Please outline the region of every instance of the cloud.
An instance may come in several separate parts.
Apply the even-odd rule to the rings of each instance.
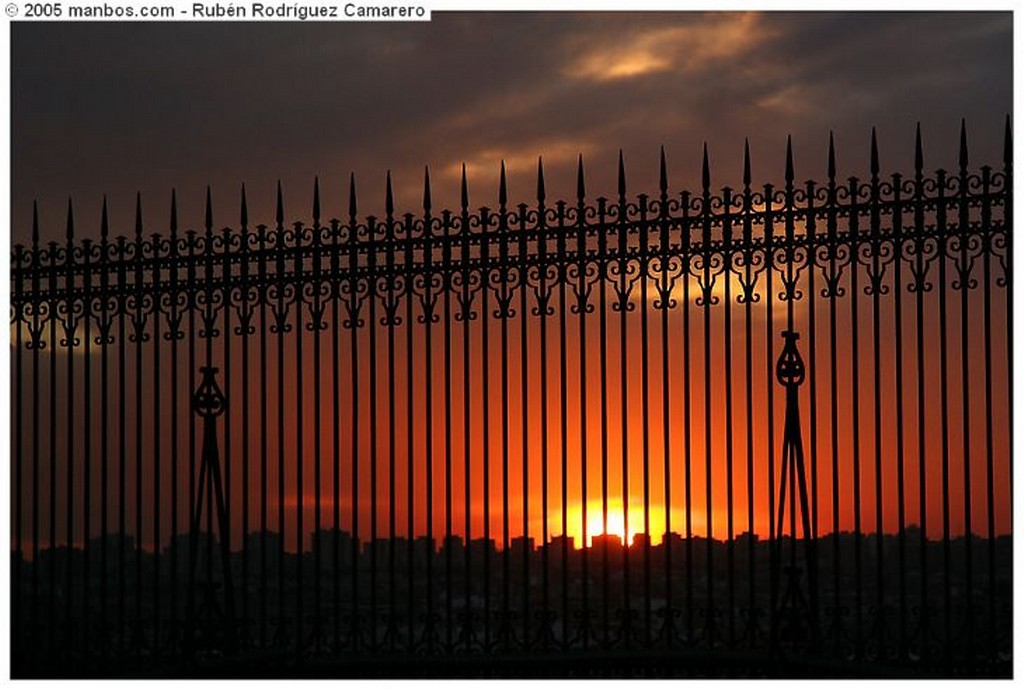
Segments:
[[[574,43],[578,54],[561,71],[570,78],[597,81],[612,81],[666,72],[691,73],[707,70],[717,62],[733,59],[748,53],[764,42],[771,39],[773,31],[758,31],[758,14],[721,14],[703,16],[696,20],[683,25],[660,28],[642,28],[631,33],[625,32],[614,41],[595,42],[586,37],[577,37]]]

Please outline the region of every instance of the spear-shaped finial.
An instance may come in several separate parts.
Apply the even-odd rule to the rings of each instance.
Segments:
[[[707,142],[704,142],[703,147],[702,174],[702,186],[704,191],[709,191],[710,187],[710,173]]]
[[[39,245],[39,227],[38,204],[35,199],[33,202],[33,213],[32,236],[32,242],[34,247]],[[106,207],[105,198],[104,196],[104,213]]]
[[[349,214],[350,218],[356,218],[358,211],[357,204],[356,183],[354,175],[354,172],[350,172],[349,203]],[[386,206],[387,204],[387,190],[390,190],[390,170],[387,174],[386,193]]]
[[[585,186],[583,164],[582,154],[579,154],[578,158],[577,177],[577,198],[581,203],[585,198]]]
[[[170,232],[172,237],[176,237],[178,228],[177,208],[176,197],[176,190],[172,187],[170,215]],[[244,207],[245,203],[245,199],[244,184],[243,187],[242,193],[243,215],[243,225],[246,223]],[[105,198],[104,200],[104,219],[105,217]]]
[[[72,202],[70,196],[68,199],[67,214],[66,237],[69,242],[74,240],[74,224]]]
[[[318,225],[321,215],[320,199],[319,180],[317,175],[314,179],[313,204],[312,212],[314,223]]]
[[[828,176],[830,181],[834,181],[836,176],[836,161],[834,139],[834,135],[832,131],[830,131],[829,136],[828,161]]]
[[[623,151],[619,148],[618,165],[618,195],[620,200],[624,200],[626,195],[626,180],[625,175]]]
[[[206,230],[211,233],[213,225],[212,202],[211,185],[207,185],[206,196],[205,223]]]
[[[537,191],[537,199],[539,203],[543,203],[546,197],[544,175],[542,157],[538,157],[538,168]]]
[[[791,135],[787,135],[786,154],[786,161],[785,180],[788,186],[792,184],[794,180],[794,171]]]
[[[1010,115],[1009,117],[1008,113],[1005,119],[1004,136],[1003,163],[1005,167],[1009,168],[1012,163],[1012,136]]]
[[[876,128],[872,126],[871,135],[870,168],[870,171],[873,178],[877,178],[878,174],[880,170],[878,150]]]
[[[463,211],[468,210],[469,201],[466,165],[463,161],[461,169],[460,198],[460,204]]]
[[[959,164],[961,169],[966,170],[968,163],[968,151],[966,127],[965,119],[962,118],[961,123],[959,153]]]
[[[246,228],[248,224],[248,218],[247,201],[245,184],[242,182],[241,189],[240,212],[240,224],[242,228]]]
[[[109,235],[109,229],[107,203],[107,198],[105,194],[103,197],[101,215],[101,226],[100,231],[102,240],[106,241]],[[172,191],[172,233],[174,229],[176,221],[176,213],[174,209],[174,202],[173,189]]]
[[[281,181],[277,180],[276,203],[276,208],[275,219],[278,226],[279,227],[283,226],[284,218],[283,201],[283,197]]]
[[[137,238],[141,237],[143,230],[141,203],[141,193],[137,191],[135,219],[135,233]]]
[[[424,180],[423,205],[424,210],[429,213],[432,207],[431,193],[430,182],[429,167],[425,165]]]
[[[743,180],[744,188],[749,188],[752,180],[749,144],[749,140],[745,137],[744,146]]]
[[[505,209],[507,202],[507,186],[505,162],[502,158],[500,168],[499,191],[499,205],[501,209]]]
[[[915,145],[915,171],[920,174],[923,170],[923,151],[921,129],[920,122],[918,122],[916,126]]]
[[[662,196],[663,197],[667,196],[668,189],[667,169],[665,151],[663,144],[660,148],[659,173],[659,190]]]

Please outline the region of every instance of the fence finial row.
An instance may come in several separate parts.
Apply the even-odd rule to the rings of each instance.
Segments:
[[[873,183],[877,184],[881,168],[876,127],[871,127],[869,172]],[[916,180],[923,180],[924,162],[921,123],[915,125],[914,167]],[[958,164],[962,174],[969,166],[969,150],[965,118],[961,118],[959,137]],[[710,160],[707,141],[702,144],[701,184],[704,195],[711,192]],[[1009,171],[1012,165],[1012,137],[1011,120],[1008,114],[1005,119],[1003,150],[1004,169]],[[625,202],[627,189],[623,149],[619,149],[617,165],[617,190],[619,203]],[[659,190],[662,199],[667,199],[669,192],[665,146],[659,148]],[[837,176],[836,151],[834,133],[829,131],[827,173],[829,184],[834,184]],[[498,199],[501,210],[507,212],[509,200],[507,168],[501,160]],[[786,136],[785,182],[791,188],[795,178],[792,135]],[[752,169],[749,139],[744,138],[742,183],[748,191],[752,183]],[[547,199],[543,157],[538,156],[536,198],[542,206]],[[467,167],[464,161],[461,166],[460,203],[463,214],[469,211],[469,201]],[[312,214],[314,224],[319,225],[322,218],[322,207],[318,174],[314,179]],[[582,154],[578,154],[576,199],[581,205],[586,197],[585,177]],[[423,209],[429,214],[433,208],[429,166],[424,166]],[[208,234],[213,230],[212,188],[207,184],[205,206],[205,227]],[[387,173],[385,207],[389,218],[394,214],[393,182],[390,169]],[[277,180],[276,219],[278,229],[284,225],[284,212],[282,182]],[[349,189],[349,218],[354,219],[358,216],[354,173],[351,173]],[[244,182],[241,186],[240,225],[244,230],[249,224],[246,188]],[[174,237],[178,230],[176,191],[172,188],[170,230]],[[141,193],[136,194],[135,234],[142,235]],[[38,202],[33,200],[33,245],[38,246],[39,221]],[[74,236],[72,202],[69,198],[66,232],[67,240]],[[100,235],[109,236],[109,223],[106,214],[106,196],[104,196],[104,214]]]

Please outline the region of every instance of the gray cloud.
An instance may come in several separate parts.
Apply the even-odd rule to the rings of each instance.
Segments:
[[[234,222],[239,184],[247,182],[253,219],[269,222],[274,181],[284,180],[291,216],[305,217],[313,175],[321,175],[328,214],[343,215],[348,171],[356,171],[363,212],[380,211],[385,170],[393,169],[399,207],[416,207],[425,163],[434,173],[435,206],[456,202],[458,163],[468,161],[473,205],[494,204],[498,158],[508,158],[513,199],[530,199],[537,156],[544,155],[550,197],[572,195],[576,152],[587,158],[588,193],[612,193],[617,149],[625,149],[631,190],[654,191],[659,144],[667,147],[673,186],[692,186],[697,179],[700,145],[706,139],[712,152],[715,185],[738,184],[744,135],[750,138],[755,178],[778,182],[787,134],[793,133],[798,178],[822,175],[828,131],[835,130],[843,175],[865,172],[870,126],[877,126],[885,168],[907,170],[912,160],[913,126],[922,121],[928,166],[953,166],[959,117],[969,120],[973,160],[998,164],[1004,118],[1012,102],[1012,23],[1010,13],[948,14],[775,13],[746,17],[718,14],[489,13],[436,15],[431,24],[13,24],[12,29],[12,164],[15,241],[28,239],[32,199],[40,199],[46,238],[61,237],[65,198],[74,196],[81,230],[95,235],[102,193],[110,194],[114,233],[130,233],[134,193],[141,190],[151,231],[162,231],[171,186],[178,187],[184,224],[198,225],[205,184],[213,184],[218,223]]]

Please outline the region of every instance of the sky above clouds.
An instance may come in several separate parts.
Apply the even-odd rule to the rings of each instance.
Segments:
[[[509,166],[510,202],[533,201],[538,156],[543,156],[549,200],[574,196],[576,156],[585,157],[588,196],[614,195],[617,151],[624,150],[629,193],[657,192],[658,148],[665,145],[672,189],[698,187],[702,142],[710,147],[713,187],[741,186],[743,138],[749,137],[755,184],[782,181],[786,134],[793,136],[797,180],[823,177],[829,130],[835,133],[840,177],[866,174],[871,126],[877,127],[883,172],[910,171],[915,125],[923,126],[926,168],[955,167],[959,118],[967,118],[972,164],[1000,165],[1004,118],[1012,108],[1012,21],[1010,13],[436,13],[431,23],[401,24],[102,24],[12,24],[12,167],[14,242],[29,240],[32,199],[39,199],[43,240],[61,238],[68,195],[75,199],[76,232],[97,235],[102,194],[110,197],[112,234],[132,234],[135,192],[142,192],[147,232],[166,232],[170,189],[177,188],[182,226],[199,228],[206,185],[212,184],[216,226],[237,224],[239,186],[246,183],[252,222],[273,223],[273,185],[283,181],[288,219],[309,219],[313,177],[320,175],[326,216],[346,216],[348,175],[355,172],[362,214],[382,212],[386,170],[394,175],[397,211],[419,211],[424,166],[430,166],[435,209],[457,205],[460,164],[467,163],[472,206],[496,206],[499,161]]]

